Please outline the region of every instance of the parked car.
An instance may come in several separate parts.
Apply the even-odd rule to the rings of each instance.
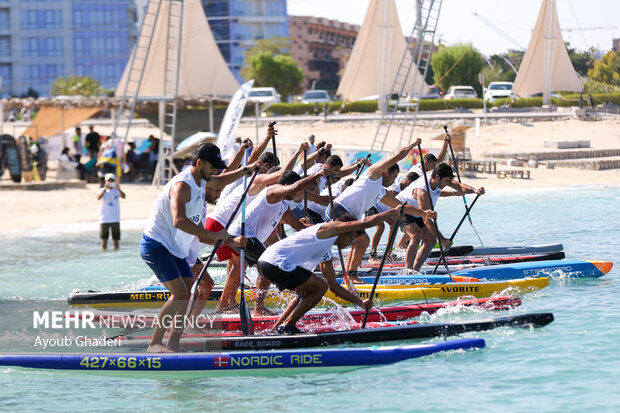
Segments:
[[[402,108],[415,106],[416,98],[410,98],[407,93],[400,95],[400,97],[398,93],[393,93],[386,96],[388,106],[394,106],[398,101],[398,107]]]
[[[438,88],[434,86],[432,86],[428,88],[426,92],[421,95],[414,95],[414,98],[425,99],[441,99],[441,95]]]
[[[301,99],[301,103],[307,104],[310,103],[328,103],[332,102],[326,90],[321,90],[315,89],[317,90],[309,90],[305,91]]]
[[[448,90],[443,99],[474,99],[479,98],[475,90],[472,86],[451,86]]]
[[[281,99],[281,95],[277,92],[275,88],[271,87],[259,87],[255,88],[252,88],[248,96],[248,99],[256,102],[263,103],[280,103]]]
[[[492,102],[496,99],[511,98],[515,97],[512,91],[513,83],[511,82],[491,82],[488,86],[485,92],[484,97],[485,100]]]

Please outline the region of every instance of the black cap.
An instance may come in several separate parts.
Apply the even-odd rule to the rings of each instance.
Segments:
[[[225,169],[227,168],[226,164],[222,161],[221,156],[220,150],[217,146],[212,143],[203,143],[196,149],[195,154],[196,158],[204,161],[208,161],[214,168],[219,169]]]

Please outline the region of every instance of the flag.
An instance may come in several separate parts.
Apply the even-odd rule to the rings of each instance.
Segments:
[[[230,159],[234,154],[234,145],[236,136],[236,132],[245,107],[248,96],[254,82],[254,78],[243,84],[235,93],[227,108],[218,134],[217,145],[220,149],[222,159]]]

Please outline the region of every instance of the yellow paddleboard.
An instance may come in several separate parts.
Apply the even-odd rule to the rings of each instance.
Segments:
[[[463,296],[472,296],[478,298],[490,297],[495,294],[510,295],[521,294],[538,290],[549,285],[549,277],[534,278],[498,281],[462,283],[428,284],[414,286],[408,285],[404,286],[378,285],[376,289],[374,301],[375,305],[397,301],[424,300],[429,299],[456,299]],[[286,291],[280,293],[276,290],[272,290],[267,295],[265,302],[267,307],[280,307],[292,299],[295,295]],[[334,295],[330,290],[318,305],[329,306],[335,302],[339,304],[346,305],[351,303]],[[369,298],[372,288],[371,284],[360,284],[355,286],[359,296],[363,299]],[[246,290],[246,301],[251,304],[254,300],[254,293]],[[239,292],[236,299],[240,298]]]

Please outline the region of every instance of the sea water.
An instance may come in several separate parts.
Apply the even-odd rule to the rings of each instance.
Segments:
[[[110,411],[280,411],[311,412],[323,410],[396,411],[457,411],[620,412],[618,384],[620,380],[620,281],[620,186],[582,186],[565,188],[490,191],[479,200],[472,211],[473,223],[485,246],[529,245],[561,242],[568,258],[612,260],[616,267],[601,279],[553,280],[548,288],[524,296],[522,306],[508,311],[448,311],[424,317],[422,321],[441,321],[536,312],[553,312],[556,321],[546,327],[534,329],[508,328],[462,335],[485,338],[488,347],[477,351],[453,351],[389,365],[342,372],[271,376],[183,379],[118,377],[0,367],[0,408],[16,410],[73,411],[81,410]],[[100,251],[97,223],[81,223],[0,234],[0,352],[34,351],[32,333],[28,332],[32,308],[67,310],[66,299],[71,290],[128,290],[148,285],[150,272],[137,254],[142,221],[124,222],[120,251]],[[461,198],[442,199],[438,204],[439,224],[444,234],[450,234],[465,210]],[[480,245],[469,223],[465,223],[456,238],[457,245]],[[406,343],[434,342],[440,339],[406,341]]]

